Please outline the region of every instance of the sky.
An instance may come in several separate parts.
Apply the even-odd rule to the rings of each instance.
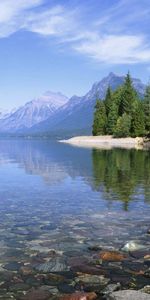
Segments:
[[[67,0],[0,0],[0,108],[5,109],[10,109],[20,106],[47,91],[61,92],[69,97],[75,94],[80,96],[85,94],[91,87],[95,81],[99,81],[110,72],[113,72],[121,75],[127,73],[130,69],[131,76],[139,78],[146,84],[150,78],[150,0],[144,0]]]

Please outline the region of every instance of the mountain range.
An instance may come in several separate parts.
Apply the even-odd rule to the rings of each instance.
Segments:
[[[47,92],[42,96],[27,103],[23,106],[10,113],[0,115],[0,129],[1,133],[7,133],[36,134],[60,135],[90,134],[92,129],[93,115],[96,98],[104,99],[106,91],[109,85],[113,90],[124,83],[125,76],[119,76],[111,72],[108,76],[102,79],[101,81],[94,83],[92,87],[88,93],[82,97],[74,96],[69,99],[65,96],[60,93]],[[145,90],[145,85],[139,79],[133,78],[133,85],[140,97],[143,97]]]

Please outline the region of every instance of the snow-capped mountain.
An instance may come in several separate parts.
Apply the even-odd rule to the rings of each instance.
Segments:
[[[74,96],[52,116],[45,121],[34,126],[30,130],[30,132],[53,132],[57,133],[68,132],[75,134],[80,133],[80,134],[91,133],[93,118],[94,109],[96,98],[102,99],[105,97],[106,91],[109,85],[114,91],[118,86],[122,85],[125,79],[125,76],[119,76],[111,72],[108,76],[102,79],[101,81],[94,83],[91,89],[85,96],[81,97]],[[140,97],[143,97],[145,90],[145,85],[138,79],[133,78],[133,85]]]
[[[13,110],[8,110],[0,108],[0,121],[2,119],[6,119],[7,118],[13,113],[16,111],[16,108],[12,109]]]
[[[13,112],[5,114],[2,114],[0,118],[0,131],[7,132],[14,132],[20,130],[24,130],[33,126],[47,119],[51,116],[63,105],[68,102],[68,98],[60,93],[54,93],[49,91],[42,95],[42,96],[31,101],[27,103],[23,106]]]
[[[86,95],[81,97],[73,96],[70,100],[66,97],[60,93],[47,92],[41,97],[27,103],[22,107],[21,107],[13,113],[9,114],[6,118],[0,119],[0,132],[21,132],[31,134],[36,134],[45,132],[54,135],[54,134],[58,135],[68,133],[71,135],[80,133],[87,134],[91,133],[93,118],[94,108],[97,97],[101,99],[105,98],[106,91],[109,85],[113,90],[124,83],[125,76],[119,76],[111,72],[108,76],[104,78],[100,81],[93,84],[92,88],[90,90]],[[133,78],[133,85],[140,97],[143,97],[145,89],[145,85],[138,79]]]

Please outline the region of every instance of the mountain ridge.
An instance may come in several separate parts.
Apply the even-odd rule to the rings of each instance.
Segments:
[[[31,101],[26,103],[23,107],[20,108],[7,118],[3,120],[0,120],[0,125],[1,131],[10,132],[33,134],[43,134],[47,133],[53,135],[54,133],[58,134],[64,132],[69,132],[74,135],[79,132],[84,134],[85,133],[91,134],[92,125],[95,102],[97,97],[101,99],[105,98],[106,91],[109,85],[113,91],[124,82],[125,76],[121,76],[111,72],[101,80],[94,83],[89,91],[83,96],[77,96],[75,95],[69,99],[65,96],[60,93],[55,93],[47,91],[42,96]],[[140,79],[132,78],[133,85],[140,97],[143,97],[146,85],[142,83]],[[31,105],[31,115],[28,115],[26,108]],[[40,114],[38,119],[38,104],[40,107]],[[35,104],[37,115],[34,115],[35,110],[33,108]],[[23,123],[22,119],[23,117],[25,121]]]
[[[7,118],[0,119],[0,130],[6,132],[15,132],[19,130],[22,130],[30,128],[36,124],[41,122],[45,120],[53,114],[61,106],[66,103],[67,103],[68,99],[67,97],[60,93],[56,93],[48,91],[41,96],[42,97],[36,98],[28,102],[24,105],[20,107],[11,114],[7,114],[9,115],[5,117]]]
[[[91,88],[85,95],[80,97],[74,96],[70,99],[66,105],[61,107],[53,116],[45,121],[40,123],[33,127],[29,131],[30,133],[47,132],[63,132],[71,131],[75,133],[79,131],[85,133],[91,134],[93,118],[94,108],[96,99],[98,96],[101,100],[105,97],[106,91],[109,85],[114,91],[118,86],[122,85],[125,79],[125,76],[121,76],[117,75],[111,72],[100,81],[94,83]],[[145,90],[146,86],[142,83],[140,79],[133,78],[133,85],[137,91],[140,97],[143,97]]]

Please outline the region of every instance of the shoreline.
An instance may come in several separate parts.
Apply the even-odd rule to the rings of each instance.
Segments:
[[[145,141],[143,137],[138,137],[134,138],[130,137],[124,138],[113,138],[113,136],[78,136],[68,139],[64,140],[60,140],[59,142],[64,143],[66,143],[74,146],[91,148],[92,147],[102,149],[122,148],[130,149],[134,148],[135,149],[142,149],[146,146],[150,147],[149,143],[145,143]]]

